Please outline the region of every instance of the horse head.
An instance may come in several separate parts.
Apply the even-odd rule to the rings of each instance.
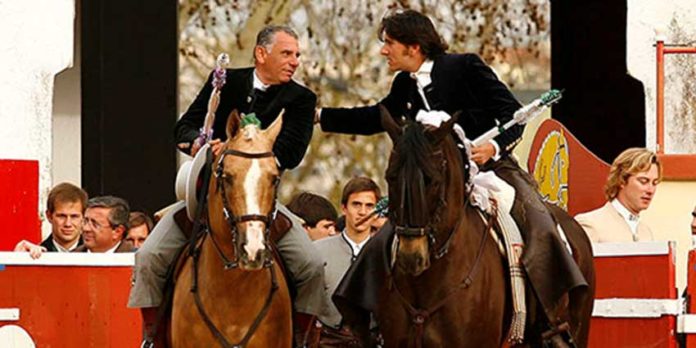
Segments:
[[[244,270],[258,270],[269,264],[272,258],[268,244],[268,233],[275,209],[276,193],[280,178],[280,173],[272,151],[274,142],[280,131],[282,124],[282,112],[266,130],[261,130],[259,121],[254,117],[246,117],[243,122],[235,109],[228,118],[227,127],[227,139],[214,163],[214,174],[211,179],[208,200],[210,229],[215,239],[229,241],[233,247],[235,264]],[[229,251],[229,246],[220,248],[220,252]]]
[[[430,128],[416,122],[395,120],[384,107],[380,106],[383,127],[392,139],[394,146],[389,160],[386,176],[389,193],[389,213],[398,238],[398,247],[396,257],[396,265],[403,271],[414,276],[418,276],[430,267],[432,257],[437,259],[445,255],[463,203],[464,195],[464,181],[462,173],[462,158],[450,134],[459,114],[456,114],[438,128]]]

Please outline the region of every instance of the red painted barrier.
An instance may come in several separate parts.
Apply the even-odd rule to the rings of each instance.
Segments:
[[[605,204],[603,189],[609,170],[609,165],[597,157],[579,142],[562,124],[550,118],[542,123],[536,133],[531,147],[527,165],[528,170],[535,178],[539,184],[541,193],[551,202],[567,210],[571,216],[598,208]]]
[[[38,161],[32,160],[0,160],[0,219],[3,223],[3,232],[0,238],[0,251],[11,251],[20,240],[25,239],[32,241],[40,241],[41,234],[40,227],[40,220],[38,214]]]
[[[682,311],[677,296],[675,281],[674,244],[667,242],[634,242],[632,243],[612,243],[592,244],[595,252],[596,284],[595,308],[590,328],[590,347],[676,347],[676,317]]]
[[[0,272],[0,309],[19,309],[19,320],[0,319],[0,326],[12,324],[22,327],[32,338],[37,347],[45,348],[80,347],[139,347],[141,332],[141,319],[138,311],[126,308],[130,285],[133,254],[86,254],[45,253],[38,261],[30,260],[26,253],[0,253],[0,264],[5,264]]]

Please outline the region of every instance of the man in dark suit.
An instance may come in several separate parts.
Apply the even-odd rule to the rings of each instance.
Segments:
[[[23,240],[16,245],[15,251],[29,251],[31,255],[35,258],[39,256],[41,252],[69,252],[82,245],[83,241],[81,235],[83,214],[87,200],[87,193],[81,188],[69,183],[60,183],[52,188],[47,199],[46,218],[51,224],[52,229],[50,235],[38,246],[30,242]]]
[[[447,46],[440,37],[429,18],[415,11],[405,10],[383,18],[379,32],[383,43],[381,54],[387,58],[390,70],[399,72],[394,79],[389,94],[376,105],[353,108],[324,108],[319,114],[322,131],[368,135],[383,132],[378,105],[383,104],[394,118],[404,117],[414,120],[419,112],[443,111],[450,115],[462,111],[457,122],[463,129],[469,139],[473,139],[499,124],[506,123],[520,106],[506,86],[498,79],[493,71],[476,54],[446,54]],[[536,190],[534,180],[522,170],[509,153],[520,140],[524,127],[517,125],[502,133],[489,143],[473,148],[471,159],[477,163],[482,170],[491,170],[516,189],[516,196],[511,214],[520,228],[526,243],[522,260],[532,285],[547,314],[551,315],[561,296],[573,288],[587,284],[556,232],[556,224]],[[337,291],[337,297],[353,296],[347,292],[351,283],[344,281]],[[387,239],[385,235],[374,240]]]
[[[129,252],[136,251],[130,242],[123,240],[124,233],[128,228],[129,215],[130,211],[129,205],[124,199],[112,196],[102,196],[92,198],[88,201],[84,216],[83,224],[84,245],[77,248],[72,252],[109,253]]]
[[[216,99],[219,104],[215,116],[212,144],[214,151],[218,150],[226,138],[225,129],[228,115],[235,109],[242,113],[254,112],[261,123],[261,127],[265,129],[273,122],[283,108],[284,110],[282,129],[274,144],[273,151],[281,170],[294,168],[301,162],[312,136],[313,126],[313,115],[316,104],[316,96],[312,91],[292,80],[292,76],[299,65],[299,52],[296,33],[287,27],[270,26],[259,33],[259,41],[255,49],[255,67],[236,69],[226,69],[226,82]],[[200,147],[193,142],[199,135],[208,109],[208,105],[212,91],[213,72],[191,105],[177,123],[175,129],[175,137],[178,148],[184,152],[194,156]]]
[[[273,152],[280,170],[292,169],[301,162],[312,136],[314,111],[316,106],[316,94],[291,79],[299,63],[299,47],[297,34],[289,26],[266,26],[259,32],[254,50],[255,67],[239,69],[226,69],[226,84],[213,96],[214,73],[212,73],[194,101],[175,126],[176,145],[180,150],[193,156],[202,147],[196,141],[209,109],[217,107],[213,127],[213,140],[209,142],[214,153],[218,155],[226,136],[226,121],[232,109],[247,114],[253,112],[261,122],[261,128],[267,128],[284,109],[282,127],[273,147]],[[134,274],[134,284],[128,304],[130,308],[141,308],[143,316],[145,330],[150,331],[156,317],[157,307],[161,304],[166,271],[177,252],[186,242],[183,232],[177,225],[174,215],[185,205],[181,202],[163,217],[137,253]],[[278,211],[288,217],[293,226],[276,244],[296,287],[294,310],[306,314],[301,320],[306,329],[323,306],[325,299],[323,295],[323,262],[302,227],[301,220],[281,205],[277,204]],[[306,337],[301,333],[295,337]]]

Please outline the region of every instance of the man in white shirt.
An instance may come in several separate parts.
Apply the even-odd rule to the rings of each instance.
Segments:
[[[342,346],[349,345],[356,340],[351,332],[341,326],[342,317],[330,299],[347,270],[357,257],[371,236],[373,220],[377,217],[366,218],[375,208],[376,204],[380,197],[380,189],[374,181],[366,177],[357,177],[350,180],[343,189],[341,201],[341,209],[345,217],[345,229],[339,234],[315,241],[314,244],[319,251],[325,262],[325,275],[324,280],[327,299],[327,307],[323,308],[319,318],[323,325],[320,341],[323,345],[334,346]]]
[[[575,217],[585,230],[592,242],[597,243],[608,242],[650,241],[654,239],[653,234],[649,227],[640,221],[640,213],[648,208],[655,194],[657,186],[662,178],[662,167],[655,153],[644,148],[630,148],[619,154],[612,164],[605,189],[605,195],[608,201],[604,206],[592,211],[580,214]]]

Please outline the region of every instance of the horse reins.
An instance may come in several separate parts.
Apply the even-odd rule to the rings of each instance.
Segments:
[[[422,344],[425,323],[432,315],[446,304],[459,290],[468,288],[472,283],[480,264],[488,236],[495,221],[495,213],[489,215],[486,228],[481,239],[476,257],[466,277],[445,296],[428,309],[417,309],[405,298],[398,288],[391,273],[388,282],[388,287],[394,289],[399,300],[411,316],[411,321],[415,330],[414,335],[415,347],[420,348]],[[439,193],[439,200],[432,220],[422,227],[414,227],[406,225],[395,225],[394,229],[398,236],[411,237],[428,237],[428,243],[434,249],[437,243],[435,235],[436,230],[432,225],[439,222],[439,211],[445,207],[445,189],[444,184]],[[441,246],[431,255],[436,260],[446,255],[456,232],[464,219],[463,213],[449,232],[447,237]],[[400,219],[403,224],[406,210],[405,202],[409,201],[407,195],[411,196],[412,192],[406,188],[409,181],[402,178],[400,190],[402,199],[399,206]],[[419,194],[417,198],[420,199],[421,208],[429,212],[424,189],[425,184],[422,169],[418,168],[416,182],[419,186]],[[447,160],[443,159],[441,163],[442,170],[446,170]],[[434,155],[442,154],[441,150],[434,153]]]
[[[224,183],[223,162],[225,156],[230,155],[253,159],[273,157],[273,152],[253,153],[248,153],[226,148],[222,153],[218,161],[215,173],[217,180],[217,189],[221,194],[223,205],[223,213],[230,229],[233,245],[235,249],[235,256],[231,261],[224,253],[218,244],[209,228],[206,228],[204,238],[209,235],[216,250],[224,265],[225,271],[239,266],[239,252],[236,245],[236,240],[238,231],[236,225],[241,222],[252,221],[260,221],[265,223],[266,228],[264,232],[265,240],[265,245],[268,251],[272,247],[268,240],[270,232],[270,225],[275,214],[275,207],[268,215],[248,214],[240,216],[234,216],[228,202]],[[241,348],[245,347],[269,311],[273,296],[279,288],[277,277],[273,264],[272,257],[266,258],[263,267],[269,269],[271,285],[262,308],[240,342],[232,345],[225,337],[223,333],[217,328],[205,311],[198,291],[198,262],[202,241],[192,253],[193,262],[192,283],[191,288],[197,308],[206,325],[223,348]],[[276,177],[273,183],[274,187],[274,197],[276,197],[280,177]]]
[[[411,305],[399,290],[392,276],[390,276],[388,286],[396,291],[397,297],[409,313],[411,317],[412,324],[415,329],[414,341],[416,348],[422,347],[422,343],[424,332],[424,327],[426,322],[432,315],[446,304],[448,300],[456,294],[460,290],[468,288],[472,284],[482,257],[488,236],[494,224],[496,214],[494,213],[489,215],[486,229],[483,233],[477,254],[473,264],[465,278],[453,289],[439,301],[428,309],[418,309]],[[451,238],[463,219],[462,215],[451,233],[446,244],[449,244]]]

